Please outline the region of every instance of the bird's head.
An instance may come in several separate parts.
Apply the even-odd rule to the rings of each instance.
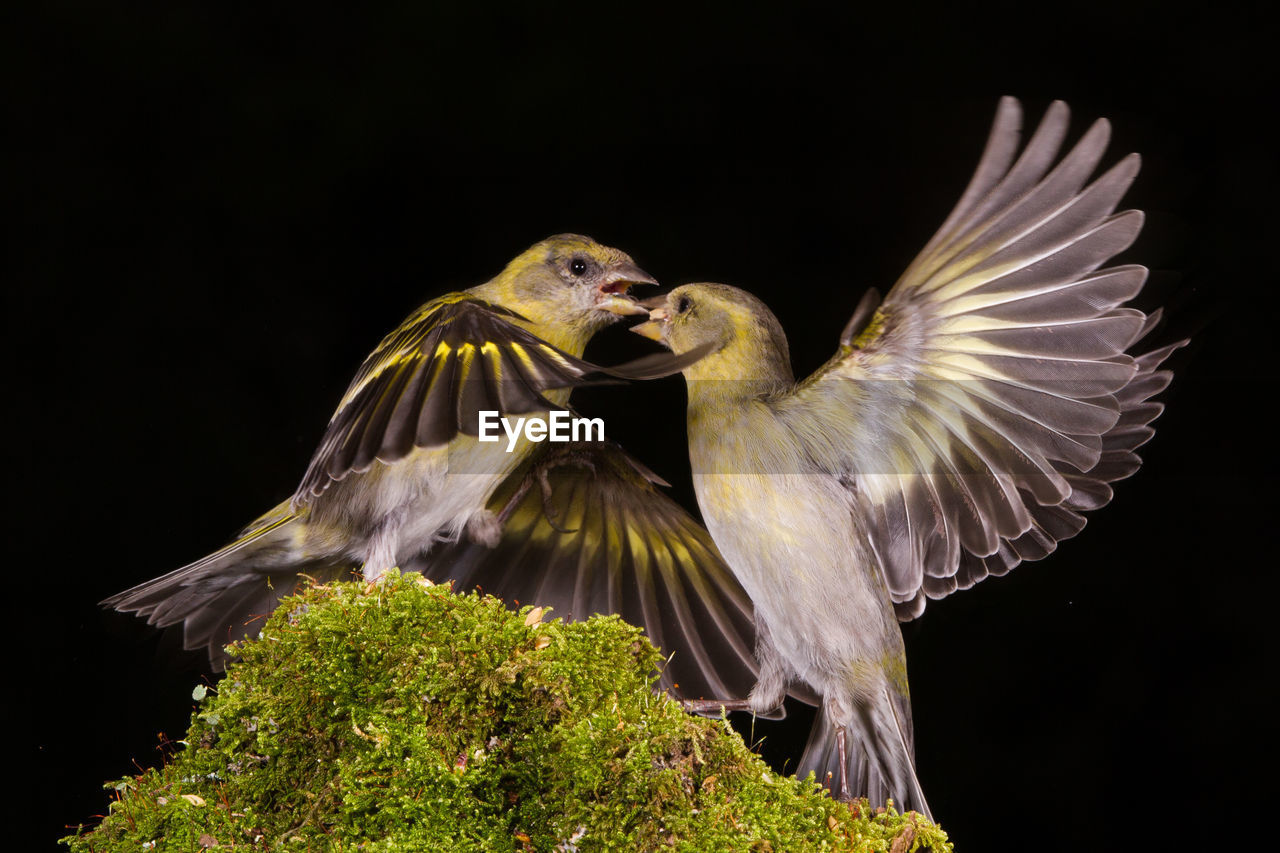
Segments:
[[[740,381],[754,388],[761,383],[792,382],[787,340],[779,322],[763,302],[743,290],[723,284],[699,283],[679,286],[664,296],[645,302],[651,309],[648,321],[633,327],[632,331],[660,342],[679,355],[709,344],[712,348],[709,353],[682,371],[690,382],[701,380]]]
[[[580,353],[595,332],[625,315],[648,313],[627,292],[632,285],[658,283],[625,253],[577,234],[559,234],[538,242],[511,261],[497,277],[471,292],[518,313],[529,321],[530,330],[544,339],[573,353]]]

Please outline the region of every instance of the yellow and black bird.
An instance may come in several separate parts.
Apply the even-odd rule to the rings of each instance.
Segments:
[[[1158,318],[1123,305],[1142,289],[1147,271],[1138,265],[1098,269],[1135,239],[1144,218],[1139,211],[1112,212],[1139,170],[1135,154],[1087,184],[1108,145],[1109,125],[1101,119],[1055,164],[1069,122],[1066,105],[1054,103],[1019,156],[1021,107],[1008,97],[1001,104],[977,171],[953,212],[882,301],[871,291],[844,330],[835,356],[806,380],[793,379],[784,330],[759,298],[724,284],[691,284],[673,289],[635,331],[661,341],[677,354],[709,349],[709,354],[685,367],[689,450],[696,494],[707,528],[755,607],[760,676],[747,701],[690,703],[704,711],[719,705],[761,713],[777,708],[792,681],[821,696],[820,715],[799,768],[831,779],[841,793],[928,812],[914,764],[912,716],[900,622],[919,617],[927,602],[1046,555],[1085,525],[1084,513],[1109,502],[1112,483],[1133,473],[1161,405],[1150,401],[1171,379],[1159,366],[1180,343],[1130,355]]]
[[[394,566],[413,567],[429,552],[437,554],[474,543],[483,553],[496,549],[507,516],[522,524],[532,517],[513,506],[500,518],[489,505],[501,508],[531,476],[547,483],[581,467],[558,465],[568,448],[518,437],[517,444],[478,441],[479,412],[537,417],[566,405],[571,389],[604,371],[579,358],[593,334],[626,314],[648,314],[626,292],[631,285],[657,283],[624,253],[579,235],[561,234],[533,245],[487,283],[428,301],[385,338],[363,363],[337,408],[295,494],[254,521],[229,545],[194,563],[106,599],[105,605],[141,616],[157,627],[181,625],[187,649],[206,649],[216,670],[225,666],[227,644],[257,631],[256,624],[296,587],[301,573],[321,581],[343,577],[358,569],[370,580]],[[727,603],[714,644],[734,634],[748,687],[751,667],[750,605],[720,562],[704,530],[652,486],[657,479],[611,444],[581,449],[601,471],[588,488],[592,514],[609,513],[611,489],[643,496],[649,535],[670,536],[679,554],[654,558],[686,580],[697,580],[696,611],[703,616],[723,594]],[[626,547],[603,550],[599,583],[607,587],[599,607],[624,610],[610,572],[632,557]],[[665,356],[635,361],[625,376],[641,378],[668,374],[681,365]],[[613,542],[626,525],[613,517],[589,529]],[[554,599],[564,616],[574,601]]]

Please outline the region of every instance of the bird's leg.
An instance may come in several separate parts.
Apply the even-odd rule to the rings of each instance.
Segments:
[[[544,518],[553,529],[564,534],[575,533],[577,529],[566,529],[556,523],[557,512],[552,505],[553,489],[549,479],[550,472],[558,467],[575,465],[596,473],[596,466],[589,457],[576,453],[570,449],[557,451],[537,462],[527,471],[516,491],[496,517],[499,528],[504,524],[509,516],[522,501],[536,480],[540,488]]]
[[[836,727],[836,740],[840,766],[840,785],[839,800],[847,801],[852,799],[848,782],[848,768],[847,729],[842,725]]]
[[[548,476],[549,469],[557,464],[569,464],[571,463],[553,462],[539,469],[538,476],[542,493],[544,517],[549,525],[560,533],[565,534],[576,532],[576,528],[572,530],[561,527],[555,520],[556,512],[550,503],[552,495],[552,488]],[[594,471],[594,466],[589,466]]]
[[[500,525],[504,525],[531,487],[532,481],[527,475],[521,482],[516,491],[503,507],[497,515],[497,520]]]
[[[589,456],[572,449],[566,449],[556,453],[554,457],[548,459],[538,466],[539,479],[542,489],[544,513],[549,523],[562,533],[576,532],[576,530],[564,530],[554,523],[555,510],[550,505],[552,491],[547,474],[555,468],[573,465],[585,468],[594,474],[598,472],[596,466]]]

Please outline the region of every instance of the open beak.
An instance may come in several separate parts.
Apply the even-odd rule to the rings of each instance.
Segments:
[[[647,309],[641,306],[627,291],[632,285],[641,284],[657,285],[657,281],[633,263],[626,263],[615,266],[607,273],[602,284],[598,286],[596,308],[620,315],[640,315],[648,313]]]
[[[663,303],[648,312],[649,320],[630,328],[631,331],[642,336],[665,344],[665,329],[670,317],[668,310]],[[653,300],[646,300],[652,303]]]

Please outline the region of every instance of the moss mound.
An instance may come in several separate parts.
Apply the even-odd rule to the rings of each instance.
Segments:
[[[610,616],[570,624],[543,620],[540,608],[512,613],[494,598],[453,594],[414,575],[391,575],[374,585],[346,583],[312,588],[286,601],[266,623],[259,641],[245,643],[218,689],[201,696],[183,749],[165,767],[114,783],[117,798],[101,825],[63,840],[75,851],[156,850],[427,850],[434,851],[751,850],[950,851],[944,834],[921,818],[834,802],[812,781],[778,776],[756,757],[725,722],[693,717],[651,687],[661,657],[638,630]]]

